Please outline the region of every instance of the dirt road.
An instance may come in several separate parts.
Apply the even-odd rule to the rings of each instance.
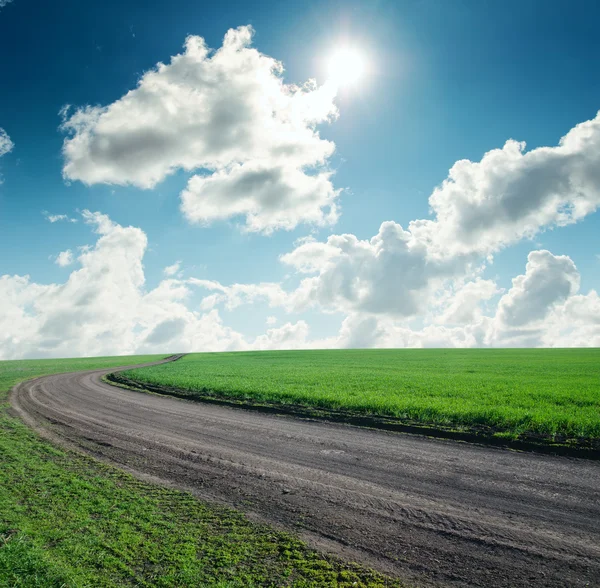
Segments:
[[[56,439],[139,474],[231,505],[255,517],[297,532],[312,545],[370,565],[415,585],[474,586],[600,586],[600,463],[585,460],[520,453],[497,449],[272,415],[198,403],[115,388],[102,382],[101,377],[114,369],[49,376],[18,385],[11,395],[13,406],[25,421]]]

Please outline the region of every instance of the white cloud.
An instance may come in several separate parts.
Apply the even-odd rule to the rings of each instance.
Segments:
[[[435,217],[435,221],[417,221],[409,227],[412,232],[424,234],[439,250],[452,254],[476,251],[486,254],[518,241],[525,237],[530,237],[547,228],[575,223],[596,210],[600,204],[600,112],[594,119],[578,124],[565,135],[556,147],[542,147],[525,152],[525,144],[513,140],[507,141],[503,148],[487,152],[479,163],[463,159],[455,163],[445,181],[431,195],[429,202]]]
[[[174,276],[175,275],[179,273],[181,268],[181,261],[176,261],[175,263],[169,266],[166,266],[163,270],[164,275],[168,277]]]
[[[378,318],[371,315],[352,314],[344,319],[338,337],[333,343],[333,347],[352,348],[360,348],[385,347],[385,331],[379,324]]]
[[[332,187],[329,171],[310,175],[292,165],[274,165],[270,162],[240,164],[205,177],[198,175],[191,178],[181,196],[181,210],[190,221],[205,225],[215,221],[240,216],[246,216],[246,230],[269,233],[277,229],[291,230],[302,222],[320,225],[334,224],[339,216],[335,200],[340,193]]]
[[[528,153],[513,142],[484,156],[480,163],[458,162],[451,170],[449,179],[429,197],[435,219],[411,221],[408,230],[391,221],[384,222],[375,236],[364,241],[351,234],[331,235],[324,243],[311,238],[299,240],[292,251],[280,257],[282,262],[294,269],[301,280],[298,287],[287,292],[280,284],[238,284],[226,286],[212,282],[203,284],[214,292],[204,302],[211,307],[224,302],[230,308],[262,299],[293,312],[312,307],[325,312],[341,312],[348,315],[338,335],[321,343],[332,346],[530,346],[554,344],[550,334],[566,345],[571,339],[586,343],[577,333],[585,332],[595,342],[595,330],[579,321],[575,330],[567,328],[579,283],[579,274],[571,259],[544,251],[531,251],[524,276],[517,277],[494,309],[490,301],[502,292],[493,281],[480,276],[493,253],[513,242],[554,226],[575,222],[595,210],[599,203],[600,167],[600,116],[576,126],[562,139],[558,147],[536,149]]]
[[[74,261],[73,253],[69,248],[67,250],[60,252],[56,258],[55,263],[61,267],[65,267],[71,265]]]
[[[302,320],[294,324],[289,322],[280,327],[267,330],[266,334],[257,337],[253,344],[253,348],[258,350],[273,349],[302,349],[310,346],[308,341],[309,329],[308,324]]]
[[[578,291],[580,282],[580,277],[576,267],[572,260],[566,256],[555,256],[547,250],[533,251],[529,254],[526,269],[526,273],[513,279],[511,288],[501,299],[498,306],[498,317],[501,322],[509,326],[516,327],[544,319],[557,303],[564,301]]]
[[[326,283],[335,283],[340,292],[347,292],[342,305],[333,304],[330,308],[344,308],[347,314],[337,335],[320,339],[310,339],[299,326],[293,329],[297,335],[285,343],[290,348],[432,347],[521,347],[550,346],[597,346],[600,340],[600,298],[593,290],[586,295],[577,295],[580,276],[571,258],[542,250],[529,253],[525,274],[514,278],[512,287],[492,306],[491,300],[503,292],[493,280],[485,280],[478,275],[481,268],[474,269],[469,277],[441,282],[442,286],[423,298],[430,304],[414,316],[401,312],[375,312],[370,310],[366,298],[354,306],[346,304],[357,287],[350,279],[346,285],[342,279],[327,278]],[[287,292],[276,284],[224,286],[216,282],[193,280],[196,284],[218,292],[205,298],[210,309],[223,302],[230,308],[253,303],[260,299],[267,300],[271,306],[280,306],[292,312],[303,309],[307,292],[314,292],[312,278],[308,278],[298,289]],[[270,345],[278,347],[276,337],[260,336],[253,345]],[[310,256],[300,256],[296,260],[305,271],[310,271]],[[336,259],[335,255],[322,255],[318,249],[315,259]],[[353,249],[356,243],[351,240],[353,257],[360,262]],[[370,266],[375,262],[370,257],[365,265]],[[323,300],[319,299],[319,308],[324,311]],[[283,331],[291,330],[288,323]],[[276,322],[267,320],[268,326]]]
[[[444,294],[443,308],[441,314],[435,317],[435,322],[440,324],[449,325],[462,325],[471,324],[477,321],[482,315],[481,303],[489,300],[494,296],[502,292],[493,280],[485,280],[478,277],[475,280],[467,282],[457,288],[451,286]]]
[[[457,327],[450,327],[442,325],[430,324],[416,329],[404,320],[379,316],[354,313],[345,318],[337,335],[317,343],[316,347],[347,348],[413,348],[436,347],[478,347],[487,345],[485,339],[488,330],[487,319],[483,319],[478,323]]]
[[[72,218],[65,214],[51,214],[47,211],[42,211],[42,213],[45,217],[50,223],[63,222],[77,223],[79,221],[75,218]]]
[[[0,127],[0,157],[1,157],[11,152],[14,147],[14,144],[4,129]],[[2,7],[1,3],[0,7]]]
[[[315,125],[336,118],[335,87],[327,84],[318,88],[312,80],[301,86],[285,84],[281,77],[283,64],[251,47],[253,30],[249,26],[228,30],[221,48],[211,53],[200,36],[187,37],[184,52],[171,58],[169,65],[160,63],[142,76],[137,87],[115,102],[105,107],[82,107],[70,114],[70,108],[61,110],[64,120],[61,128],[70,135],[64,141],[64,178],[87,183],[131,184],[143,188],[151,188],[178,169],[204,171],[190,179],[182,197],[182,210],[190,221],[204,224],[233,217],[245,217],[248,230],[269,232],[276,229],[290,229],[303,222],[321,224],[334,223],[337,217],[335,200],[339,192],[332,187],[329,171],[323,168],[334,149],[334,144],[320,138]]]
[[[201,306],[205,309],[212,308],[218,304],[224,303],[226,308],[230,310],[234,309],[244,304],[252,304],[258,301],[267,301],[270,306],[277,306],[290,307],[290,298],[279,283],[267,282],[255,284],[234,284],[230,286],[225,286],[216,281],[193,278],[189,278],[186,283],[215,293],[204,298]]]
[[[485,316],[480,310],[469,316],[460,311],[456,316],[452,290],[447,293],[451,304],[442,309],[442,313],[432,317],[432,324],[423,324],[415,328],[409,321],[387,316],[352,314],[345,319],[337,336],[328,340],[327,345],[334,347],[565,347],[573,346],[592,347],[600,345],[600,296],[593,290],[586,295],[577,294],[580,278],[574,263],[568,256],[556,256],[546,250],[529,253],[525,274],[513,279],[513,286],[500,300],[493,316]],[[490,298],[499,291],[493,282],[477,279],[465,284],[457,293],[460,300],[475,303]]]
[[[272,326],[276,324],[277,322],[277,318],[274,316],[268,316],[266,319],[266,323],[268,326]]]
[[[545,330],[542,344],[546,346],[563,347],[600,347],[600,297],[596,291],[592,290],[586,295],[575,295],[568,298],[564,303],[556,305],[544,322]]]
[[[600,300],[596,291],[578,295],[580,275],[572,259],[542,250],[530,252],[524,274],[516,277],[506,294],[481,274],[499,249],[547,229],[579,221],[600,206],[600,115],[571,129],[556,147],[543,147],[526,152],[523,145],[513,141],[484,155],[480,162],[459,161],[429,199],[433,218],[412,221],[406,230],[392,220],[382,223],[377,234],[366,240],[351,234],[330,235],[325,242],[301,238],[281,260],[295,272],[300,285],[289,290],[276,282],[224,285],[212,280],[178,279],[179,262],[164,269],[169,278],[147,292],[142,261],[147,244],[145,234],[139,228],[119,226],[105,215],[84,211],[83,218],[99,235],[96,245],[82,251],[78,258],[81,267],[63,284],[43,285],[32,283],[27,276],[3,276],[0,281],[0,349],[5,356],[129,353],[144,351],[323,347],[387,347],[600,345]],[[65,177],[90,183],[109,182],[151,187],[175,170],[205,168],[190,180],[182,196],[182,209],[191,220],[204,223],[243,215],[248,230],[267,232],[307,222],[322,224],[336,220],[336,195],[324,166],[334,146],[320,138],[314,125],[336,114],[327,88],[285,86],[279,76],[279,64],[248,46],[252,32],[244,28],[229,32],[221,49],[210,56],[199,37],[189,38],[184,53],[144,75],[137,88],[109,107],[81,109],[65,120],[65,128],[73,133],[65,142]],[[339,332],[333,337],[310,341],[308,324],[303,320],[290,321],[250,341],[223,324],[217,306],[231,309],[258,301],[296,313],[309,308],[345,314]],[[187,306],[192,286],[208,291],[196,311]]]
[[[458,256],[454,258],[437,258],[430,255],[426,244],[415,239],[413,235],[394,222],[389,221],[382,224],[377,235],[369,240],[361,240],[350,234],[330,236],[325,243],[314,241],[304,242],[291,252],[281,257],[282,261],[301,273],[317,275],[304,279],[295,294],[296,304],[307,306],[317,305],[332,311],[382,313],[398,316],[410,316],[426,311],[436,291],[446,280],[475,271],[473,264],[474,258],[470,256]]]

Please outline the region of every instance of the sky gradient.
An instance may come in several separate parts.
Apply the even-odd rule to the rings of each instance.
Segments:
[[[513,346],[600,346],[599,254],[600,154],[599,8],[596,2],[435,0],[282,3],[232,2],[222,7],[185,0],[157,3],[150,12],[141,0],[81,4],[73,1],[0,0],[0,248],[0,359],[205,350],[326,347]],[[328,78],[327,61],[340,45],[358,48],[369,62],[365,76],[350,88]]]

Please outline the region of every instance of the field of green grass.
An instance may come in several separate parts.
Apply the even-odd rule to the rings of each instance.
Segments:
[[[215,395],[248,402],[293,404],[330,410],[391,417],[407,422],[464,430],[488,430],[490,435],[512,439],[533,436],[549,442],[581,443],[600,440],[600,349],[440,349],[394,350],[372,350],[289,351],[193,354],[171,364],[129,371],[123,374],[136,381],[189,391],[189,396],[199,398]]]
[[[373,586],[396,585],[376,573],[321,556],[293,536],[250,522],[237,511],[200,502],[188,494],[143,483],[120,471],[89,458],[59,449],[45,441],[9,413],[7,390],[20,381],[45,374],[126,365],[155,360],[157,356],[86,359],[0,362],[0,587],[69,587],[158,586],[165,587],[232,586]]]

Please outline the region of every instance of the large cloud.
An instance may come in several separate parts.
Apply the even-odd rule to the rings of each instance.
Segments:
[[[570,297],[562,304],[557,305],[552,311],[549,317],[544,323],[545,329],[543,342],[544,346],[567,347],[600,347],[600,296],[593,290],[585,295],[578,294]]]
[[[332,85],[317,86],[311,81],[301,87],[283,83],[281,76],[282,64],[250,47],[253,30],[249,26],[228,31],[220,49],[211,53],[201,37],[191,36],[186,40],[184,52],[171,58],[169,65],[160,63],[142,76],[136,88],[109,106],[80,108],[71,114],[65,108],[62,129],[69,134],[63,145],[65,178],[86,183],[130,184],[143,188],[151,188],[178,169],[189,171],[202,169],[204,173],[192,177],[182,195],[182,210],[189,220],[206,224],[215,220],[245,215],[249,230],[267,231],[279,228],[291,229],[301,222],[324,224],[336,220],[335,199],[338,194],[330,182],[330,174],[322,168],[334,150],[334,144],[320,138],[315,126],[336,116],[337,110],[333,102],[335,90]]]
[[[453,284],[442,294],[440,303],[441,309],[440,313],[435,317],[435,322],[444,325],[463,325],[476,323],[483,315],[482,303],[484,303],[502,291],[493,280],[486,280],[479,277],[463,284]]]
[[[600,346],[600,298],[594,289],[585,295],[577,294],[580,277],[573,261],[568,256],[556,256],[545,249],[529,253],[525,274],[513,278],[512,287],[501,298],[491,316],[483,314],[479,305],[500,291],[492,281],[477,279],[467,282],[456,292],[449,290],[438,314],[430,317],[431,323],[426,325],[421,317],[411,322],[394,317],[352,312],[343,322],[338,335],[327,340],[327,346],[336,347],[565,347],[573,346],[594,347]]]
[[[208,308],[224,302],[230,307],[264,298],[271,305],[297,311],[312,307],[325,312],[344,312],[347,316],[338,335],[320,342],[325,346],[449,346],[554,345],[554,341],[586,343],[579,333],[586,331],[590,341],[596,341],[597,327],[586,326],[580,316],[591,316],[595,292],[581,299],[576,296],[580,276],[571,258],[544,251],[531,251],[524,274],[514,279],[512,287],[494,308],[490,301],[502,292],[493,281],[480,276],[493,253],[514,242],[548,228],[577,221],[597,209],[600,181],[599,117],[576,126],[561,141],[558,147],[540,148],[524,154],[523,146],[510,141],[504,148],[486,154],[480,163],[460,161],[452,168],[449,179],[429,197],[435,218],[410,222],[407,230],[392,221],[383,222],[376,236],[362,240],[351,234],[332,235],[324,242],[306,238],[280,259],[301,277],[299,286],[286,292],[279,284],[236,284],[230,287],[211,282],[212,295],[204,300]]]
[[[462,160],[455,163],[445,181],[431,195],[429,202],[435,217],[434,221],[411,223],[411,230],[425,233],[440,250],[450,253],[478,251],[485,254],[499,249],[550,227],[566,225],[580,220],[600,207],[600,112],[595,118],[577,125],[564,136],[556,147],[542,147],[525,152],[525,144],[510,139],[503,147],[486,153],[480,162]]]
[[[398,224],[389,221],[382,224],[377,235],[368,240],[360,240],[352,234],[331,235],[326,242],[308,241],[301,244],[292,252],[282,256],[282,261],[301,273],[316,274],[303,280],[295,294],[297,304],[318,305],[328,310],[350,312],[386,313],[397,316],[411,316],[425,311],[437,289],[448,279],[474,271],[473,263],[476,257],[463,255],[452,258],[440,258],[430,255],[427,243],[421,242]]]

